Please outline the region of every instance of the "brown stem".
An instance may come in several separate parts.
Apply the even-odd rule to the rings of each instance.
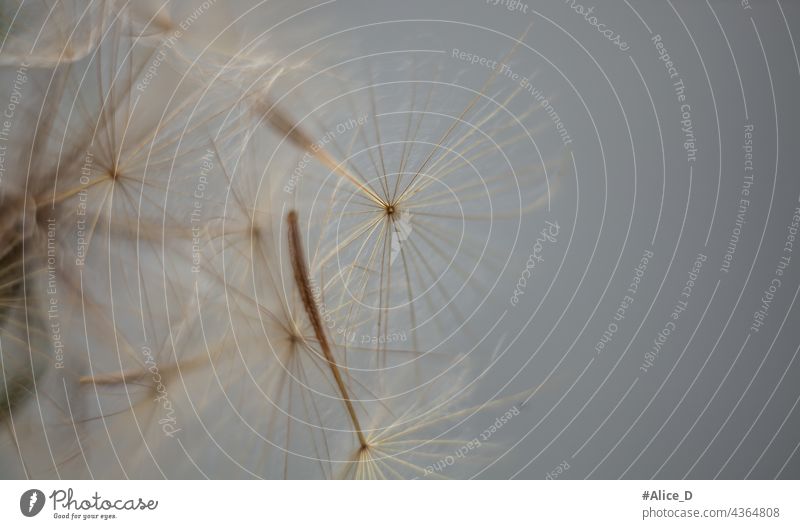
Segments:
[[[312,291],[301,242],[297,213],[292,210],[287,214],[289,253],[295,281],[298,287],[303,304],[325,359],[331,371],[359,440],[362,449],[369,446],[362,430],[356,413],[339,368],[333,356]]]
[[[379,205],[385,205],[385,201],[371,189],[350,172],[325,149],[318,145],[285,113],[280,108],[265,102],[267,109],[266,119],[273,127],[283,134],[297,147],[311,153],[330,170],[347,179],[371,200]]]
[[[98,386],[112,386],[123,383],[128,384],[136,383],[149,376],[152,377],[153,373],[147,368],[140,368],[123,371],[90,375],[86,375],[79,377],[79,383],[83,385],[92,384]],[[174,375],[179,371],[183,371],[188,372],[201,365],[207,362],[204,358],[200,357],[170,364],[156,371],[164,378]]]

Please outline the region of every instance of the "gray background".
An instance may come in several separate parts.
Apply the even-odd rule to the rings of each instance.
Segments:
[[[496,243],[511,256],[497,286],[468,325],[479,335],[502,314],[504,322],[486,337],[485,355],[500,343],[496,360],[484,375],[477,400],[538,387],[535,394],[503,428],[504,447],[474,469],[452,469],[460,477],[545,479],[618,478],[800,478],[800,358],[800,305],[800,244],[796,246],[762,326],[756,333],[749,327],[775,274],[795,209],[800,207],[800,129],[800,65],[795,42],[800,36],[800,2],[793,0],[750,0],[751,9],[734,0],[585,0],[596,16],[630,45],[620,51],[563,1],[529,1],[514,5],[482,1],[379,1],[337,0],[293,21],[278,32],[288,50],[337,31],[364,26],[332,40],[365,54],[377,50],[439,50],[443,53],[441,74],[449,81],[477,90],[487,75],[486,69],[449,58],[453,47],[499,61],[530,24],[530,31],[512,59],[515,70],[537,72],[536,84],[544,89],[574,141],[565,148],[545,114],[536,145],[560,170],[550,206],[526,218],[518,240],[502,240],[514,230],[498,231]],[[728,273],[720,270],[736,218],[743,178],[745,125],[753,125],[754,178],[746,220]],[[561,230],[516,308],[507,301],[545,220],[558,221]],[[679,102],[651,36],[660,35],[684,82],[698,151],[694,161],[687,161]],[[676,304],[697,254],[708,256],[683,313],[648,371],[639,368]],[[598,354],[594,347],[610,324],[645,251],[654,252],[634,299],[611,342]],[[463,430],[480,432],[495,418],[492,414],[473,417]],[[213,7],[234,12],[247,6],[227,4]],[[253,17],[254,32],[270,21]],[[326,60],[347,59],[346,47],[340,55]]]
[[[520,306],[509,313],[504,334],[513,344],[491,373],[499,388],[513,376],[513,387],[544,386],[510,425],[517,445],[481,473],[482,477],[544,478],[560,465],[569,467],[560,478],[798,478],[800,433],[798,344],[798,265],[796,255],[787,269],[763,327],[755,334],[748,329],[778,263],[800,190],[797,172],[800,71],[792,35],[798,35],[800,3],[764,0],[745,10],[737,1],[596,2],[596,16],[621,34],[631,47],[624,53],[605,40],[563,2],[527,2],[527,14],[480,2],[370,2],[370,9],[354,6],[347,23],[354,25],[377,20],[432,18],[476,24],[467,30],[442,22],[436,35],[414,34],[420,47],[460,48],[496,58],[508,47],[494,32],[516,37],[533,22],[526,43],[543,57],[523,48],[515,59],[541,71],[537,81],[557,94],[553,103],[575,140],[571,146],[577,173],[570,171],[549,212],[534,221],[520,242],[520,265],[546,217],[559,220],[562,236]],[[683,148],[679,104],[650,36],[660,34],[684,81],[698,146],[697,161],[689,164]],[[719,271],[736,218],[743,173],[744,124],[754,124],[754,180],[746,220],[729,273]],[[684,314],[648,372],[640,372],[643,357],[668,319],[698,252],[708,256]],[[610,322],[644,250],[655,252],[633,305],[611,343],[598,355],[593,348]],[[506,285],[513,285],[519,270],[512,263]],[[559,143],[543,139],[552,154]],[[414,32],[411,22],[402,31]]]

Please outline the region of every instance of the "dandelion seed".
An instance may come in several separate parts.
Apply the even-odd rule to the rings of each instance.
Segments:
[[[436,348],[446,328],[462,329],[469,315],[457,307],[478,304],[494,287],[486,278],[497,277],[504,264],[494,260],[501,252],[492,231],[507,217],[517,223],[512,229],[519,230],[521,216],[538,205],[549,190],[543,183],[541,163],[516,169],[504,153],[529,143],[531,132],[521,124],[533,116],[533,109],[518,117],[509,115],[507,108],[522,90],[518,86],[502,97],[496,76],[490,75],[480,90],[469,93],[462,107],[453,113],[438,112],[437,102],[447,100],[443,108],[452,107],[452,87],[437,80],[438,69],[431,78],[380,82],[375,79],[368,87],[345,90],[333,100],[353,109],[351,116],[367,116],[366,122],[344,137],[335,136],[323,146],[314,138],[327,138],[326,133],[315,133],[309,124],[318,113],[326,118],[314,128],[337,130],[335,115],[341,124],[348,121],[341,113],[318,107],[299,122],[277,103],[266,101],[262,112],[266,122],[289,144],[312,155],[323,171],[307,168],[292,199],[296,207],[308,209],[311,238],[320,242],[310,256],[311,275],[327,278],[322,286],[337,307],[349,307],[335,318],[345,321],[364,321],[357,333],[384,337],[395,329],[408,329],[415,350]],[[391,91],[392,103],[403,102],[399,109],[382,109],[378,91]],[[386,354],[379,346],[377,365],[386,367]]]

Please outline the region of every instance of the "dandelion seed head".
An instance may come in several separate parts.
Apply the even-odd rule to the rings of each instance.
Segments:
[[[550,193],[545,161],[530,155],[537,116],[518,100],[519,90],[490,75],[469,83],[452,61],[423,48],[399,53],[386,43],[367,51],[345,30],[310,42],[307,36],[328,27],[329,5],[308,2],[258,6],[208,4],[215,16],[201,16],[204,3],[143,3],[116,11],[103,2],[86,39],[64,39],[62,31],[40,49],[36,64],[51,66],[53,82],[42,95],[47,120],[31,144],[30,233],[14,234],[8,259],[17,268],[20,241],[42,252],[42,234],[56,218],[52,241],[65,370],[54,370],[51,346],[41,347],[42,370],[17,368],[4,358],[3,371],[16,370],[0,404],[20,414],[19,440],[43,454],[49,437],[60,445],[50,460],[23,468],[36,477],[284,477],[409,478],[464,475],[481,457],[432,476],[429,467],[470,441],[468,421],[508,402],[492,396],[482,403],[473,387],[489,353],[470,333],[483,331],[475,309],[492,296],[510,244],[496,230],[518,231],[521,220]],[[12,273],[0,296],[4,330],[19,322],[17,285],[22,277],[42,292],[34,268]],[[58,2],[53,5],[71,12],[64,24],[82,27],[73,17],[77,4]],[[267,27],[251,28],[248,16],[269,18]],[[394,25],[386,39],[409,38]],[[42,307],[23,307],[42,319]]]

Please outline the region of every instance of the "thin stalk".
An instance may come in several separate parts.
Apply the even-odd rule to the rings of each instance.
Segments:
[[[317,159],[330,170],[345,178],[376,204],[380,206],[386,206],[386,201],[370,188],[368,183],[362,183],[356,176],[351,173],[325,149],[314,143],[312,139],[285,113],[273,105],[269,107],[266,118],[273,127],[283,134],[296,146],[301,149],[314,154]]]
[[[368,444],[359,422],[356,412],[339,368],[334,358],[323,326],[321,317],[313,295],[304,256],[298,224],[297,212],[293,210],[287,214],[289,252],[294,278],[297,286],[305,309],[325,359],[331,371],[346,408],[362,449],[366,449]]]

